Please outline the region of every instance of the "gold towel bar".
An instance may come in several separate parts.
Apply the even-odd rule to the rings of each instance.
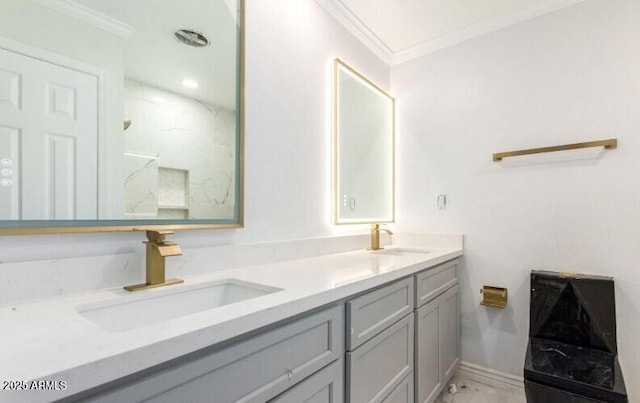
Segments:
[[[555,146],[521,150],[515,151],[496,153],[493,154],[493,162],[500,161],[504,158],[532,154],[553,152],[594,147],[603,147],[606,149],[613,149],[617,148],[617,139],[607,139],[603,140],[586,142]]]

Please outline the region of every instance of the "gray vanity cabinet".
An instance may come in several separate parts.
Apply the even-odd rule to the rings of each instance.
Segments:
[[[390,396],[404,380],[412,374],[414,362],[414,339],[413,296],[414,289],[413,276],[373,291],[347,302],[347,327],[350,333],[347,338],[347,344],[356,347],[348,350],[346,356],[346,401],[350,403],[367,403],[387,402],[386,398],[401,399],[402,391],[398,391],[398,395]]]
[[[434,401],[456,370],[460,360],[460,319],[459,288],[456,271],[457,267],[455,261],[416,275],[417,279],[422,278],[422,284],[430,283],[430,287],[417,291],[417,300],[426,302],[416,310],[415,316],[416,324],[416,345],[415,386],[416,402],[423,403],[430,403]],[[419,296],[430,295],[430,299]],[[420,287],[420,279],[416,284]]]
[[[331,364],[293,387],[274,399],[269,403],[342,403],[344,400],[344,360],[340,359]]]
[[[67,398],[61,402],[168,402],[264,403],[429,403],[433,402],[458,367],[460,354],[460,315],[457,259],[363,293],[346,301],[336,301],[332,307],[305,314],[220,346],[215,345]]]
[[[341,368],[344,351],[344,307],[340,305],[299,319],[222,349],[206,349],[153,369],[147,375],[134,375],[125,379],[103,391],[95,393],[83,393],[80,399],[74,397],[69,401],[114,402],[213,402],[220,403],[243,402],[263,403],[273,398],[337,360]],[[332,393],[342,396],[341,381],[331,383]],[[331,376],[342,378],[342,371],[338,372],[332,366]],[[282,402],[292,401],[284,395]],[[292,393],[303,393],[307,390]]]

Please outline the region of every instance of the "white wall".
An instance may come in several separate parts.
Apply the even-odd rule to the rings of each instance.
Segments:
[[[279,0],[257,1],[247,3],[248,50],[246,78],[251,97],[247,103],[247,135],[246,226],[258,239],[297,238],[312,235],[325,235],[340,230],[331,225],[331,194],[330,187],[331,161],[330,124],[332,59],[338,57],[384,87],[389,85],[389,68],[365,48],[313,0]]]
[[[366,227],[337,228],[331,224],[330,203],[330,60],[339,57],[386,89],[389,82],[389,68],[354,38],[313,0],[247,0],[246,72],[245,87],[246,100],[245,201],[245,229],[202,231],[182,231],[172,237],[185,248],[209,245],[315,237],[355,231],[366,232]],[[117,254],[143,250],[143,233],[104,234],[0,237],[0,263],[84,256]],[[0,264],[0,270],[11,268]]]
[[[392,68],[392,92],[397,98],[399,118],[398,151],[398,229],[465,234],[465,254],[462,275],[462,360],[521,376],[528,333],[529,271],[542,268],[610,275],[616,278],[616,302],[620,358],[628,388],[637,397],[640,392],[640,347],[637,340],[640,333],[640,188],[636,174],[640,171],[640,51],[640,4],[637,0],[589,1]],[[619,138],[618,150],[576,152],[492,162],[492,152],[610,138]],[[508,287],[510,300],[505,311],[481,307],[479,290],[484,284]],[[436,195],[446,193],[450,201],[446,210],[436,210]]]

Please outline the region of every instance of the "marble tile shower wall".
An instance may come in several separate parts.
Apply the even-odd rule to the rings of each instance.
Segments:
[[[129,218],[153,218],[166,215],[162,209],[176,210],[183,209],[188,218],[233,218],[235,199],[234,179],[235,171],[235,112],[185,97],[131,80],[125,80],[125,119],[133,121],[125,133],[125,216]],[[182,170],[189,177],[187,182],[171,180],[158,174],[163,169]],[[183,200],[181,205],[169,205],[158,198],[163,194],[183,195],[172,199]]]

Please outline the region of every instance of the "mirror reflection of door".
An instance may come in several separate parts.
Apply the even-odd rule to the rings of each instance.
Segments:
[[[4,50],[0,49],[0,220],[50,220],[97,219],[97,142],[98,82],[96,76]]]

